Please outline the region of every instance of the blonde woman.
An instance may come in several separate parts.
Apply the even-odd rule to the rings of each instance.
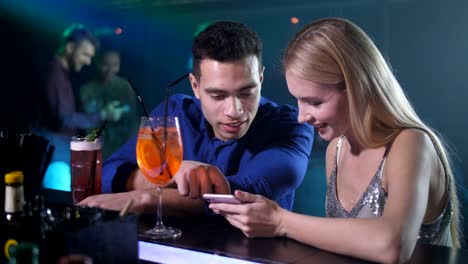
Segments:
[[[211,204],[210,208],[220,214],[249,237],[262,237],[285,236],[322,249],[377,262],[392,263],[405,261],[410,258],[418,239],[425,243],[458,247],[460,243],[459,214],[454,179],[445,148],[440,139],[417,115],[378,49],[364,31],[350,21],[338,18],[326,18],[307,25],[289,44],[283,60],[288,88],[291,94],[297,99],[299,108],[299,121],[313,125],[321,137],[330,142],[326,154],[327,189],[326,202],[326,218],[298,214],[282,209],[275,203],[263,197],[240,191],[235,192],[236,197],[246,203],[240,205],[228,204]]]

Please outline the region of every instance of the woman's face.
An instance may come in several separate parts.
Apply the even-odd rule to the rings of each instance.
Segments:
[[[286,79],[289,91],[298,101],[299,112],[298,121],[302,123],[306,122],[314,126],[321,138],[328,141],[345,134],[349,127],[349,121],[348,104],[346,90],[339,87],[339,84],[322,84],[302,79],[286,71]]]

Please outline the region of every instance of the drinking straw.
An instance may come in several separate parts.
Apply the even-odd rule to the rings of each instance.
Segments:
[[[150,119],[149,113],[147,108],[143,100],[143,99],[133,84],[129,79],[126,80],[129,82],[130,86],[135,93],[142,106],[144,112],[146,117],[149,119]],[[152,126],[152,124],[150,124],[150,125],[153,131],[154,130]]]
[[[165,108],[164,112],[163,129],[163,150],[164,154],[166,152],[167,134],[167,128],[168,108],[168,102],[170,91],[171,88],[189,76],[188,72],[171,83],[166,87],[165,98]],[[172,175],[169,169],[167,169],[170,178],[172,178]]]
[[[129,199],[121,210],[119,214],[120,218],[121,217],[125,216],[132,205],[133,204],[133,200],[131,199]]]
[[[107,120],[105,120],[98,129],[97,128],[95,135],[96,133],[96,138],[99,138],[107,124]]]
[[[161,157],[161,159],[165,161],[161,167],[160,175],[161,174],[163,173],[163,169],[166,161],[165,156],[165,148],[161,146],[160,145],[155,135],[155,130],[151,121],[148,110],[143,100],[143,99],[133,84],[128,78],[127,80],[130,85],[130,86],[136,95],[143,109],[144,113],[148,120],[151,131],[151,135],[160,153]]]
[[[182,76],[178,78],[171,83],[166,87],[165,100],[164,116],[162,117],[164,118],[163,123],[163,141],[162,150],[158,147],[162,153],[162,156],[161,156],[165,163],[167,162],[165,158],[166,147],[167,135],[167,128],[168,106],[168,101],[170,92],[170,88],[171,88],[189,76],[189,73],[187,73]],[[133,84],[129,79],[128,81],[130,85],[130,86],[135,93],[143,108],[145,114],[149,121],[152,132],[154,132],[154,128],[150,120],[149,113],[143,100],[143,99]],[[170,172],[170,170],[168,170],[169,175],[172,179],[172,176]],[[155,137],[155,140],[157,144],[158,146],[158,141]],[[165,167],[166,166],[161,166],[161,168]],[[163,169],[162,171],[161,169],[161,175],[162,173]]]
[[[168,99],[170,92],[170,88],[171,88],[189,76],[189,73],[187,73],[185,74],[174,81],[166,87],[165,100],[164,120],[164,130],[166,134],[167,123],[168,109]]]

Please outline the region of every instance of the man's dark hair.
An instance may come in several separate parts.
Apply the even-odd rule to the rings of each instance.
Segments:
[[[72,25],[65,29],[62,36],[61,43],[61,47],[63,48],[68,42],[72,42],[78,45],[82,43],[83,41],[87,40],[97,49],[99,46],[99,42],[97,38],[92,34],[92,32],[87,29],[84,25],[80,24],[72,24]]]
[[[201,76],[200,66],[201,60],[209,58],[221,62],[229,62],[238,60],[250,55],[254,55],[257,57],[259,64],[259,71],[263,67],[262,62],[262,42],[258,35],[241,23],[222,21],[210,25],[195,38],[192,48],[193,62],[193,72],[196,78],[199,80]]]

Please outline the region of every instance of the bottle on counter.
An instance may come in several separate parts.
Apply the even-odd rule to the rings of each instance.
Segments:
[[[6,173],[4,178],[5,184],[4,212],[1,219],[0,245],[3,250],[1,255],[0,262],[5,263],[8,257],[8,253],[7,249],[9,246],[18,244],[18,242],[22,241],[25,233],[22,229],[23,217],[24,195],[23,186],[24,176],[22,171],[14,171],[9,173]]]
[[[4,249],[7,251],[8,260],[8,264],[39,264],[39,260],[40,258],[39,253],[39,249],[37,245],[33,243],[27,242],[22,242],[22,243],[11,245],[8,249]]]
[[[4,204],[5,218],[7,222],[12,223],[19,222],[23,214],[23,207],[25,203],[24,198],[24,191],[23,186],[24,176],[22,171],[15,171],[5,174],[5,202]]]

